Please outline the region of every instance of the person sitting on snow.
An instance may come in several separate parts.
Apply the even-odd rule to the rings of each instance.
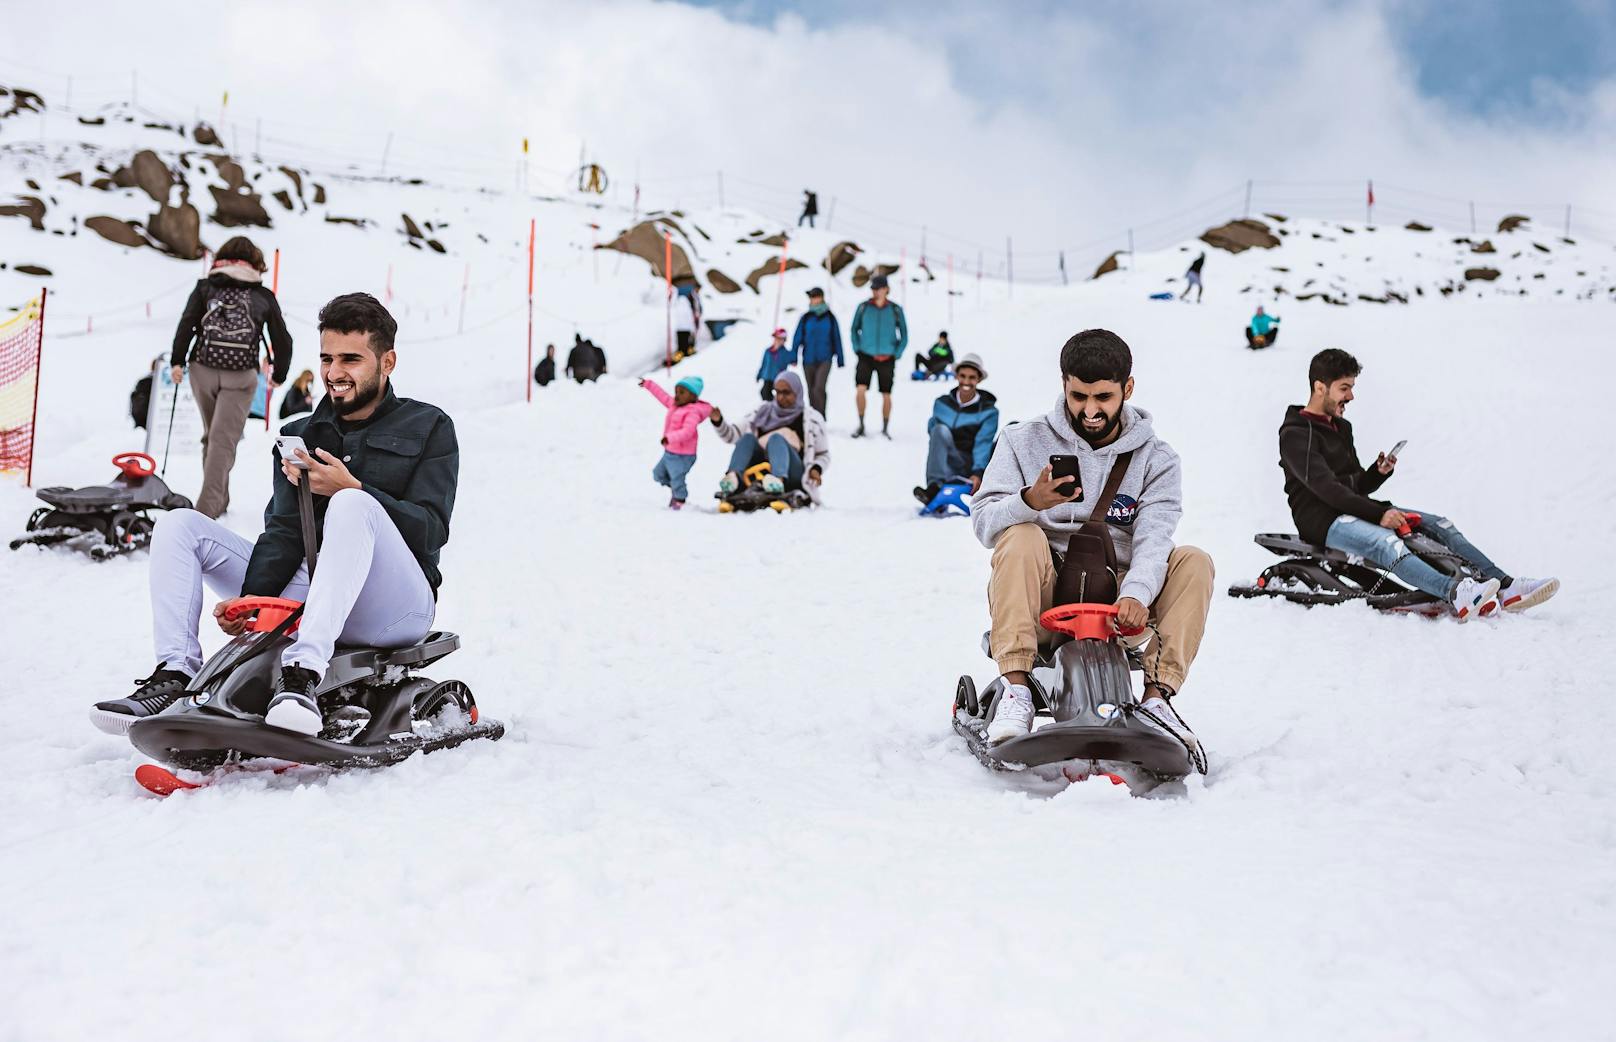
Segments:
[[[987,378],[980,359],[976,354],[968,354],[955,366],[956,388],[936,398],[927,426],[930,440],[926,466],[926,485],[914,488],[914,494],[923,506],[929,504],[945,483],[969,484],[972,494],[978,490],[992,454],[1000,417],[993,394],[979,389],[978,384]]]
[[[1359,463],[1350,422],[1343,417],[1346,406],[1355,399],[1355,384],[1362,367],[1352,355],[1340,349],[1325,349],[1312,358],[1309,369],[1310,401],[1304,406],[1290,406],[1279,429],[1280,464],[1284,473],[1284,488],[1300,539],[1369,560],[1404,582],[1449,603],[1460,622],[1499,609],[1516,613],[1544,602],[1558,592],[1558,579],[1515,578],[1501,569],[1464,536],[1450,520],[1431,512],[1406,510],[1370,496],[1393,474],[1398,458],[1382,451],[1368,468]],[[1396,532],[1406,524],[1408,512],[1420,515],[1419,530],[1476,566],[1483,579],[1458,578],[1442,573],[1414,554]]]
[[[591,381],[595,381],[605,372],[604,352],[597,349],[593,342],[583,338],[576,332],[574,346],[569,352],[565,368],[565,375],[573,379],[580,384]]]
[[[993,551],[988,597],[991,619],[990,651],[1008,685],[985,736],[994,744],[1029,732],[1034,715],[1029,675],[1040,643],[1051,636],[1037,625],[1042,612],[1050,608],[1068,539],[1097,513],[1114,547],[1117,566],[1116,625],[1124,631],[1152,625],[1142,715],[1192,747],[1197,739],[1169,704],[1185,682],[1201,641],[1212,595],[1214,570],[1211,557],[1199,548],[1174,545],[1173,537],[1182,513],[1180,461],[1175,452],[1153,432],[1150,413],[1129,404],[1135,388],[1130,347],[1113,332],[1091,328],[1068,339],[1060,353],[1063,395],[1047,415],[1006,428],[973,501],[973,526],[978,539]],[[1052,455],[1077,455],[1080,473],[1077,483],[1053,476]],[[1123,456],[1128,460],[1112,502],[1099,504],[1113,469]],[[1148,638],[1143,634],[1127,641],[1136,647]]]
[[[1245,333],[1248,347],[1254,349],[1270,346],[1276,341],[1279,331],[1278,324],[1280,320],[1278,316],[1271,316],[1266,313],[1263,307],[1258,305]]]
[[[761,397],[763,401],[772,401],[776,377],[796,363],[796,349],[786,347],[786,330],[778,327],[774,332],[769,346],[765,348],[756,377],[761,384]]]
[[[822,416],[805,403],[803,382],[796,372],[787,370],[775,380],[773,399],[760,405],[749,417],[737,425],[725,421],[721,410],[714,408],[709,418],[723,441],[735,445],[730,464],[720,483],[719,494],[727,496],[739,489],[741,477],[748,468],[765,461],[770,464],[770,472],[761,479],[764,490],[774,495],[802,487],[816,505],[820,501],[822,482],[830,461],[829,440]]]
[[[954,355],[946,331],[940,331],[936,343],[924,353],[915,356],[914,373],[922,373],[927,377],[942,376],[954,362]]]
[[[198,630],[205,586],[220,597],[271,596],[305,602],[295,641],[282,653],[279,677],[265,720],[270,725],[312,736],[323,728],[316,693],[337,643],[388,648],[415,645],[431,631],[442,577],[437,564],[446,541],[457,488],[459,453],[453,420],[434,405],[395,396],[390,378],[398,360],[393,346],[398,325],[384,306],[369,294],[351,293],[334,298],[319,311],[320,373],[327,395],[310,415],[284,425],[281,433],[301,436],[308,449],[294,461],[277,458],[263,534],[254,543],[195,510],[171,510],[158,522],[151,541],[149,575],[157,667],[129,697],[97,704],[91,715],[96,726],[110,733],[125,733],[133,721],[156,714],[178,699],[203,662]],[[316,531],[324,533],[317,570],[311,582],[304,556],[296,484],[306,479],[313,494]],[[213,609],[219,627],[230,636],[246,631],[247,620],[226,621],[227,600]]]

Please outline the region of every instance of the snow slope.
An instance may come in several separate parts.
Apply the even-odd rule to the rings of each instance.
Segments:
[[[440,403],[455,416],[465,459],[438,623],[466,640],[432,675],[465,679],[509,736],[369,775],[248,777],[159,802],[134,787],[129,744],[91,730],[83,710],[150,669],[144,557],[98,564],[60,552],[0,553],[8,619],[0,748],[11,781],[0,798],[0,861],[7,881],[0,1039],[164,1039],[201,1030],[254,1038],[886,1039],[1084,1036],[1183,1039],[1611,1038],[1601,996],[1616,967],[1616,786],[1605,762],[1616,715],[1605,696],[1616,659],[1606,628],[1616,487],[1604,456],[1609,304],[1557,299],[1425,299],[1405,307],[1287,303],[1277,348],[1253,355],[1237,345],[1251,301],[1211,279],[1218,266],[1262,262],[1213,254],[1204,306],[1148,301],[1165,276],[1141,267],[1068,289],[964,285],[952,308],[937,282],[902,285],[916,344],[946,324],[958,350],[981,352],[1007,419],[1042,413],[1058,394],[1056,352],[1067,335],[1089,325],[1118,329],[1137,350],[1138,401],[1185,459],[1187,513],[1180,535],[1214,554],[1223,586],[1266,564],[1250,534],[1287,527],[1273,434],[1317,347],[1345,346],[1366,364],[1352,412],[1365,451],[1410,439],[1389,495],[1451,516],[1508,568],[1563,577],[1564,592],[1537,613],[1464,625],[1219,598],[1181,707],[1212,750],[1212,772],[1177,800],[1134,800],[1107,785],[1034,793],[982,770],[949,730],[947,707],[958,674],[991,675],[978,649],[989,558],[962,521],[917,520],[907,489],[919,481],[931,384],[899,383],[892,441],[851,441],[851,372],[833,375],[827,506],[788,517],[669,513],[651,480],[661,413],[624,367],[597,386],[554,385],[521,402],[521,239],[531,212],[540,228],[541,343],[579,327],[625,353],[660,344],[661,298],[642,262],[587,251],[594,209],[413,186],[351,184],[352,205],[416,212],[422,199],[475,230],[445,255],[408,248],[397,234],[291,221],[258,239],[279,248],[299,367],[312,364],[317,303],[353,287],[380,291],[390,263],[401,316],[399,392]],[[38,484],[98,482],[132,438],[121,408],[134,374],[167,343],[177,298],[82,334],[64,317],[47,343]],[[0,223],[0,246],[52,266],[62,316],[145,296],[195,275],[187,264]],[[673,374],[698,373],[727,412],[749,408],[773,279],[763,279],[756,318]],[[227,523],[255,534],[270,472],[266,434],[249,432]],[[469,297],[465,336],[454,336],[461,270],[502,259],[513,268]],[[704,506],[726,456],[706,432],[691,501]],[[0,516],[20,529],[31,494],[1,480]],[[6,270],[0,300],[20,299],[32,283]],[[787,305],[821,272],[788,273]],[[832,303],[845,321],[857,296],[837,285]]]

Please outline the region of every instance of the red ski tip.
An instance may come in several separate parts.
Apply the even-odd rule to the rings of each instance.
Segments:
[[[166,797],[177,791],[201,788],[200,785],[181,779],[165,768],[152,764],[147,764],[137,768],[135,772],[135,780],[145,789],[157,795]]]

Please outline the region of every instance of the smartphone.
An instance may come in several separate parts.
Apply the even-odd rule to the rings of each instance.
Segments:
[[[1075,489],[1078,494],[1073,502],[1082,502],[1084,498],[1080,483],[1080,458],[1075,455],[1054,454],[1048,458],[1054,478],[1069,478],[1073,480],[1061,482],[1056,485],[1056,491],[1069,497]]]
[[[1407,439],[1399,441],[1386,455],[1390,458],[1398,458],[1404,448],[1408,444]]]
[[[302,450],[305,454],[309,454],[309,450],[301,437],[294,435],[279,435],[276,439],[277,450],[282,459],[301,469],[307,469],[307,464],[296,455],[296,450]]]

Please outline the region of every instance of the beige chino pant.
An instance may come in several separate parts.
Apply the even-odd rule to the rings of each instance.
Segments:
[[[189,371],[193,395],[198,405],[203,427],[203,484],[195,506],[198,511],[210,518],[217,518],[227,509],[229,501],[229,480],[257,384],[257,370],[220,370],[192,362]]]
[[[994,546],[988,594],[992,622],[990,649],[1001,673],[1031,670],[1040,641],[1048,642],[1053,636],[1037,624],[1040,614],[1051,607],[1056,575],[1047,535],[1036,523],[1021,523],[1004,530]],[[1171,551],[1164,588],[1149,609],[1150,619],[1155,626],[1157,644],[1144,652],[1145,681],[1161,684],[1176,692],[1181,688],[1200,645],[1213,592],[1214,566],[1208,553],[1191,546],[1180,546]],[[1144,634],[1124,640],[1131,647],[1139,647],[1153,636],[1148,628]]]

